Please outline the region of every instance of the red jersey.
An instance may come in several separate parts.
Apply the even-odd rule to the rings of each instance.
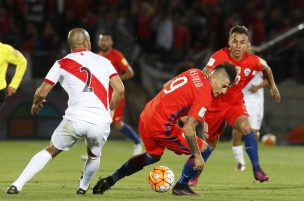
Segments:
[[[119,75],[126,69],[130,66],[129,65],[124,55],[119,51],[113,48],[112,48],[105,54],[102,52],[101,51],[96,54],[98,54],[102,56],[107,58],[107,59],[111,61],[112,64],[115,68]]]
[[[177,119],[183,116],[189,115],[195,118],[199,121],[203,121],[204,114],[210,105],[212,100],[212,94],[210,82],[209,80],[201,70],[197,69],[190,69],[173,78],[150,102],[148,102],[141,114],[141,120],[148,123],[149,130],[153,131],[170,132],[173,127],[177,125]]]
[[[206,66],[206,67],[210,69],[214,69],[217,65],[222,63],[227,62],[231,63],[235,65],[237,69],[236,84],[228,89],[226,94],[220,96],[214,100],[212,105],[226,107],[227,104],[231,104],[235,100],[243,99],[242,90],[245,86],[251,79],[255,73],[252,72],[257,71],[262,71],[264,60],[257,56],[249,53],[245,53],[242,60],[238,61],[232,58],[229,54],[229,48],[223,48],[212,55]]]
[[[112,64],[116,70],[119,75],[121,75],[122,72],[129,67],[129,65],[124,55],[119,51],[113,48],[112,48],[105,54],[101,51],[96,54],[98,54],[106,58],[111,61]],[[111,101],[113,90],[110,86],[109,89],[109,100]]]

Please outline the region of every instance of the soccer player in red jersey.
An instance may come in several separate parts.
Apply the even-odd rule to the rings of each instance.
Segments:
[[[228,63],[218,65],[214,70],[209,79],[200,69],[191,69],[182,73],[175,77],[165,84],[164,89],[157,94],[158,95],[148,102],[140,116],[139,129],[140,134],[147,152],[133,157],[132,157],[110,176],[103,179],[99,180],[93,189],[93,193],[103,193],[116,183],[117,181],[142,169],[146,166],[154,163],[160,160],[166,147],[177,154],[182,154],[191,155],[184,165],[183,174],[173,189],[173,194],[180,195],[198,195],[189,188],[188,183],[190,178],[202,169],[208,157],[211,152],[211,148],[201,139],[196,136],[195,129],[199,121],[203,121],[204,115],[206,111],[209,107],[213,98],[225,93],[230,85],[234,82],[236,75],[236,70],[235,66]],[[177,123],[178,119],[184,116],[188,116],[182,129]]]
[[[254,178],[261,182],[268,181],[269,177],[262,170],[259,163],[257,142],[252,131],[244,102],[242,91],[244,87],[250,80],[253,76],[253,71],[263,71],[269,83],[271,90],[271,95],[273,96],[276,103],[280,103],[280,94],[276,86],[271,69],[264,60],[257,56],[247,52],[249,43],[248,36],[248,31],[246,27],[237,25],[230,29],[229,36],[229,42],[228,40],[229,47],[221,49],[212,55],[204,70],[208,75],[208,72],[212,72],[212,69],[219,64],[225,62],[230,62],[236,66],[238,73],[235,85],[228,89],[226,94],[214,100],[211,105],[205,116],[204,131],[207,143],[214,149],[215,148],[220,135],[223,134],[225,121],[227,121],[231,126],[242,134],[242,139],[245,144],[245,148],[253,167]],[[189,185],[192,186],[197,184],[199,174],[190,180]]]
[[[132,68],[127,61],[124,55],[119,51],[113,47],[113,39],[111,34],[107,32],[104,32],[99,35],[99,40],[98,44],[100,48],[100,50],[97,54],[105,57],[110,60],[113,66],[114,66],[120,77],[123,81],[131,78],[134,76],[134,72]],[[125,98],[123,98],[114,112],[113,119],[113,123],[114,127],[134,142],[134,146],[133,155],[136,155],[142,153],[142,147],[139,135],[127,124],[123,122],[125,102]],[[110,89],[109,97],[111,97],[111,87]]]

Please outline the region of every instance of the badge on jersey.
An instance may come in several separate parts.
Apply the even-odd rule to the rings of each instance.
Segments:
[[[244,73],[245,76],[248,76],[250,74],[251,70],[250,68],[245,68]]]
[[[198,117],[199,115],[202,119],[203,118],[205,113],[207,110],[206,108],[202,107],[198,113]]]
[[[207,64],[207,66],[213,66],[213,65],[215,61],[215,59],[214,58],[210,58]]]

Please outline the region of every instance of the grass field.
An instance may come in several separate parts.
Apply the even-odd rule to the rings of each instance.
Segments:
[[[0,196],[0,200],[40,201],[41,200],[60,200],[64,201],[75,200],[108,200],[115,201],[128,200],[149,201],[158,200],[156,201],[185,200],[236,201],[240,200],[245,201],[259,201],[263,200],[278,201],[304,200],[304,146],[286,146],[266,147],[260,144],[260,153],[261,163],[264,169],[270,176],[270,181],[266,183],[261,183],[254,181],[252,174],[251,168],[248,167],[245,172],[235,172],[235,163],[231,151],[230,143],[220,143],[207,164],[200,182],[198,186],[192,189],[201,194],[201,197],[185,197],[173,196],[171,192],[163,193],[157,193],[152,191],[147,181],[147,176],[152,167],[158,165],[164,165],[170,167],[175,174],[177,180],[186,157],[176,155],[167,150],[161,161],[153,165],[147,167],[143,170],[118,182],[112,189],[102,195],[93,195],[91,189],[84,196],[76,195],[77,185],[78,178],[81,174],[83,163],[80,159],[80,155],[84,153],[85,148],[82,142],[78,143],[68,152],[64,152],[51,162],[25,186],[22,192],[17,195],[6,195],[5,191],[8,185],[14,181],[34,154],[39,151],[48,144],[48,141],[0,141],[0,186],[2,193]],[[99,176],[103,177],[107,176],[120,166],[128,159],[132,152],[132,144],[128,141],[112,141],[107,142],[103,150],[100,168],[91,185],[91,188],[95,184]]]

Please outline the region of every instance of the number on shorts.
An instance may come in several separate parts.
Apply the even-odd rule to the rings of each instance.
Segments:
[[[186,84],[188,80],[187,77],[183,76],[184,77],[179,77],[172,81],[170,85],[170,89],[169,90],[165,89],[164,88],[164,93],[166,93],[167,94],[172,92],[178,88]]]
[[[90,68],[85,67],[81,67],[80,69],[80,73],[81,72],[85,71],[87,75],[87,77],[84,89],[83,88],[83,92],[92,92],[95,90],[91,87],[90,87],[92,76],[92,74],[90,70],[88,69]]]

